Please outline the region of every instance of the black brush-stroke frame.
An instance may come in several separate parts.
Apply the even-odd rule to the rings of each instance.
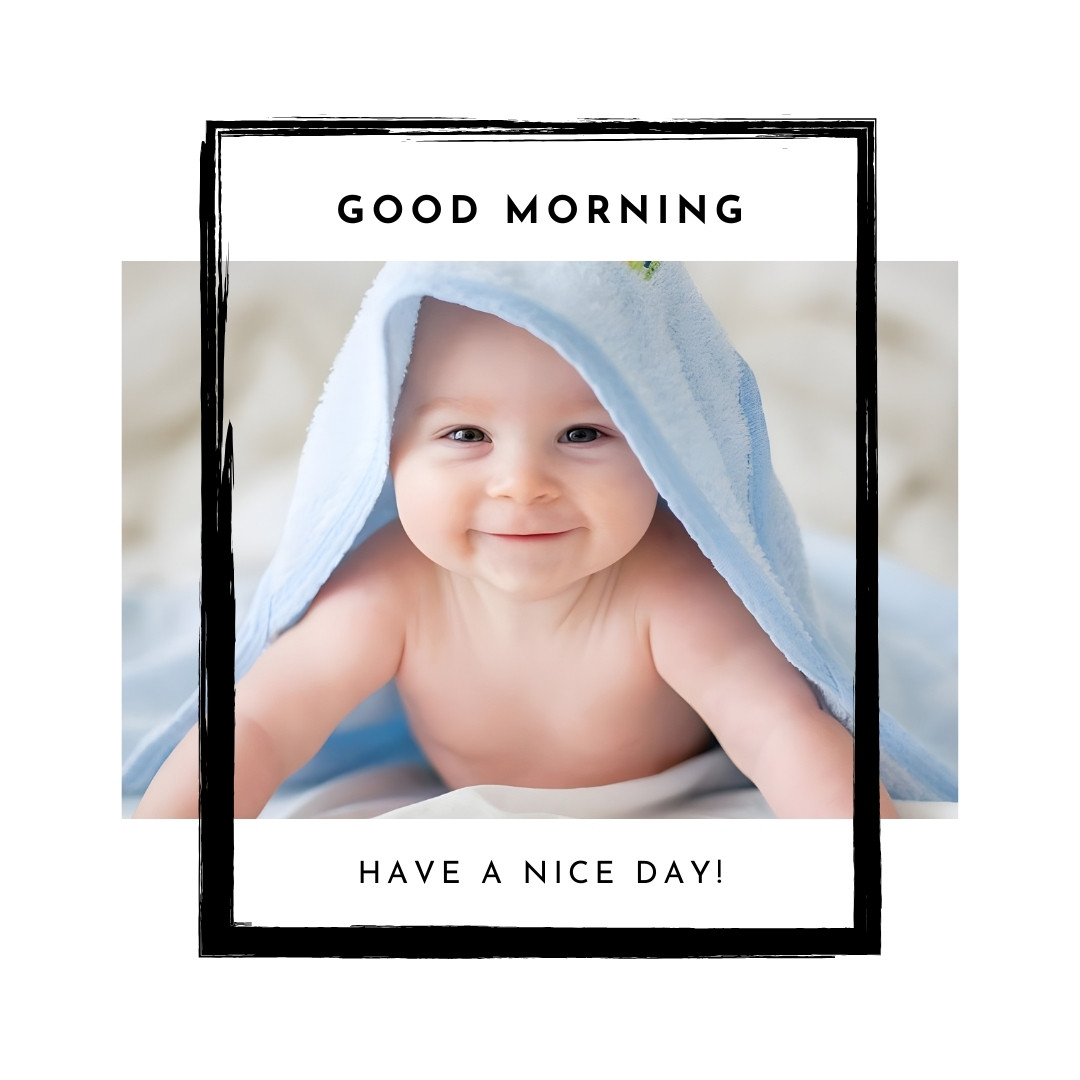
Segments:
[[[857,399],[856,616],[858,631],[855,717],[878,716],[876,216],[875,189],[875,120],[589,120],[572,123],[385,118],[375,119],[316,118],[207,123],[200,173],[201,301],[202,576],[199,698],[200,850],[199,952],[203,956],[468,957],[654,957],[829,956],[881,953],[881,862],[878,780],[878,724],[863,724],[855,741],[853,837],[853,926],[849,928],[658,928],[433,926],[267,927],[234,922],[234,821],[233,817],[235,605],[231,527],[233,470],[232,429],[223,425],[224,349],[228,285],[221,247],[221,141],[238,137],[436,135],[457,141],[534,140],[586,140],[596,138],[821,138],[854,140],[857,150],[856,395]],[[206,724],[212,689],[216,724]]]

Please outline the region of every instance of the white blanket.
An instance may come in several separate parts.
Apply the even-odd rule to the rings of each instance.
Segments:
[[[482,785],[447,791],[432,771],[417,764],[365,770],[332,780],[298,797],[277,797],[264,813],[263,817],[321,818],[642,818],[769,818],[774,816],[758,790],[749,786],[731,787],[744,781],[723,751],[716,748],[656,775],[598,787],[550,790],[496,785]],[[896,804],[901,817],[956,817],[956,803],[900,801]]]

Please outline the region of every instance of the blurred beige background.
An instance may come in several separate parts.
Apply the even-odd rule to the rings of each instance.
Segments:
[[[689,263],[700,289],[759,381],[772,444],[774,465],[804,527],[854,537],[856,438],[853,263]],[[225,417],[233,423],[236,472],[233,537],[237,577],[258,575],[275,549],[294,481],[299,454],[322,384],[379,263],[240,263],[231,265],[226,356]],[[123,559],[125,592],[147,586],[194,584],[199,578],[199,272],[197,263],[125,263],[123,270]],[[955,263],[881,263],[878,269],[879,544],[885,553],[946,583],[955,584],[957,529],[957,267]]]

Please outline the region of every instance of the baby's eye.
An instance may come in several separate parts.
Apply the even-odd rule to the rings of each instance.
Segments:
[[[461,428],[449,431],[445,437],[453,441],[467,442],[471,443],[487,441],[487,437],[483,431],[475,428]]]
[[[602,433],[596,429],[591,427],[574,427],[567,430],[559,440],[571,443],[587,443],[595,441],[602,437]]]

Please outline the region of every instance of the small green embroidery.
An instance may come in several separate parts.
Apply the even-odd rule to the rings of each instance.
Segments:
[[[631,261],[627,263],[633,270],[639,274],[647,281],[654,275],[661,265],[660,261],[651,261],[635,262]]]

